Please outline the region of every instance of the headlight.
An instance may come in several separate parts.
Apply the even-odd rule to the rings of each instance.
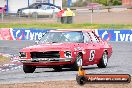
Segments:
[[[19,55],[20,53],[19,57],[24,58],[26,57],[26,53],[24,52],[20,52]]]
[[[66,51],[65,50],[64,55],[66,58],[71,58],[72,54],[71,55],[71,51]]]

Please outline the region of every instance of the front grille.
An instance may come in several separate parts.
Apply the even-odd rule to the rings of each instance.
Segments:
[[[60,56],[59,51],[50,51],[46,52],[33,52],[29,53],[31,54],[31,58],[60,58]]]

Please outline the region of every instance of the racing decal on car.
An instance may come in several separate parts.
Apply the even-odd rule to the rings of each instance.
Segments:
[[[89,61],[93,61],[94,59],[95,54],[95,50],[91,50],[90,53]]]

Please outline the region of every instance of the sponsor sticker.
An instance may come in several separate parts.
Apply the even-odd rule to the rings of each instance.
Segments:
[[[79,71],[76,77],[76,80],[79,85],[83,85],[87,83],[130,83],[131,81],[131,76],[128,74],[85,74],[85,70],[81,69],[83,68],[81,67],[80,66]]]

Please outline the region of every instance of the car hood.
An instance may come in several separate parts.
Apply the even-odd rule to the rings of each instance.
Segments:
[[[65,50],[69,51],[67,50],[73,50],[74,48],[82,46],[82,44],[80,43],[54,43],[50,44],[43,44],[31,46],[24,48],[21,50],[19,51],[22,52],[36,52],[49,51],[67,51]]]

